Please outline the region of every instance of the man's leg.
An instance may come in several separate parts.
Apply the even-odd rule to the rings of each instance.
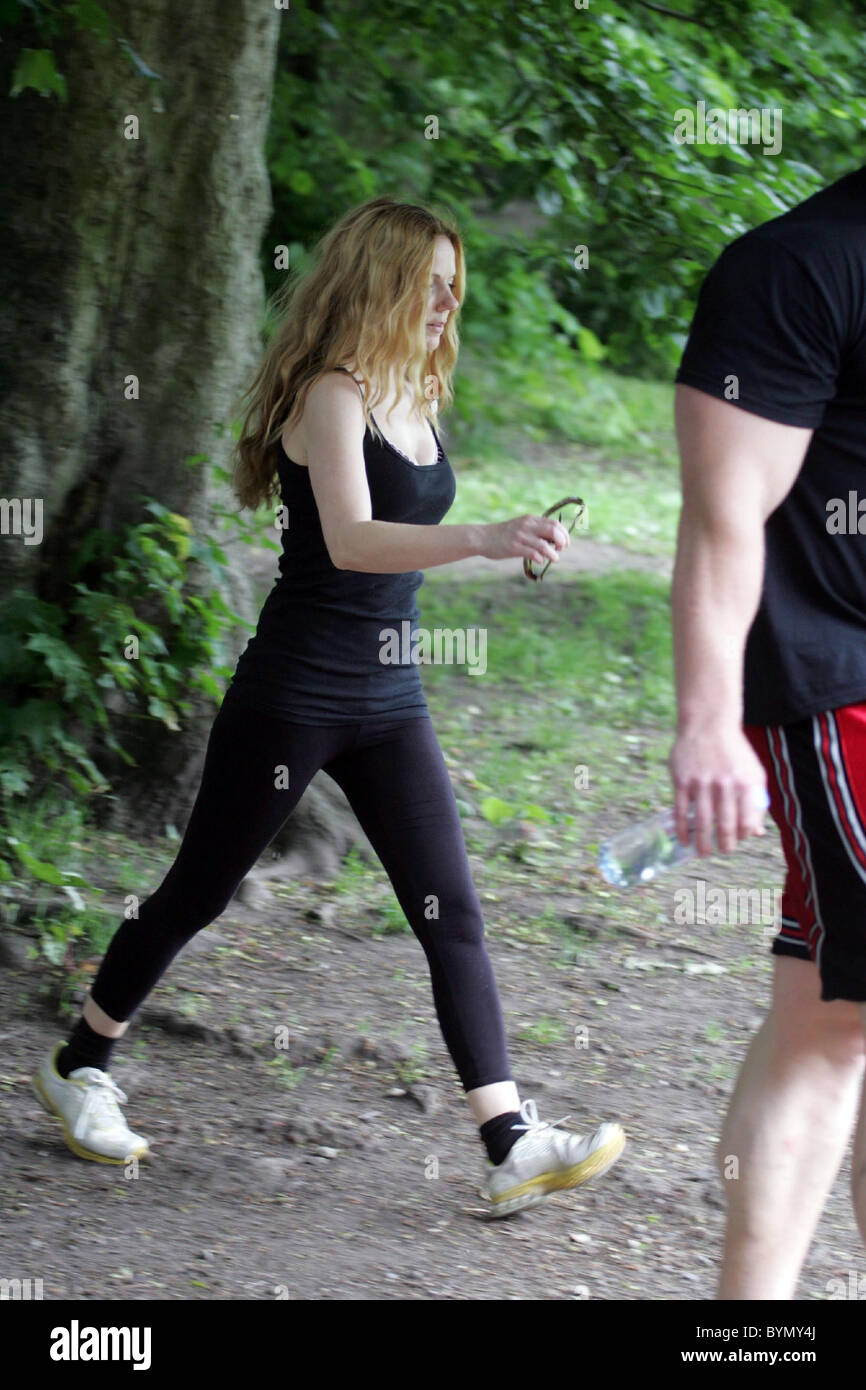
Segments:
[[[854,1209],[861,1237],[866,1246],[866,1080],[864,1085],[860,1103],[860,1109],[853,1154],[851,1178]],[[860,1006],[861,1018],[864,1035],[866,1035],[866,1006]]]
[[[786,955],[776,955],[772,1006],[748,1053],[734,1091],[718,1149],[718,1165],[725,1185],[728,1211],[718,1299],[790,1299],[827,1196],[840,1167],[857,1113],[866,1052],[861,1005],[844,1000],[822,1001],[818,968],[813,962]],[[861,1116],[859,1140],[860,1224],[866,1240],[863,1202],[866,1182],[866,1123]]]

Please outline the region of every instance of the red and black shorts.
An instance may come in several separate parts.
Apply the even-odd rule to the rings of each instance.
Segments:
[[[819,968],[823,1000],[866,1001],[866,702],[824,712],[793,723],[775,726],[745,725],[744,730],[767,772],[771,814],[780,831],[787,872],[781,907],[781,928],[773,940],[772,953],[813,960]]]

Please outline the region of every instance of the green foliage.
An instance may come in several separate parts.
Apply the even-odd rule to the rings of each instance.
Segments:
[[[361,897],[370,880],[370,871],[362,859],[357,846],[353,846],[343,859],[338,876],[331,885],[332,891],[340,896]]]
[[[152,520],[125,527],[119,535],[92,529],[72,559],[68,602],[54,604],[17,590],[0,604],[0,816],[5,832],[0,844],[0,894],[14,923],[16,904],[55,888],[71,899],[67,910],[36,913],[39,950],[52,964],[72,972],[79,960],[74,948],[99,949],[114,926],[86,901],[99,890],[70,866],[71,831],[83,823],[91,796],[111,793],[110,783],[88,752],[95,734],[128,766],[135,761],[116,736],[117,718],[152,719],[177,730],[193,690],[219,703],[223,691],[219,678],[229,678],[224,638],[241,620],[228,608],[216,586],[205,592],[197,581],[206,569],[216,579],[224,579],[229,560],[213,535],[195,536],[190,521],[153,500],[143,499]],[[67,833],[58,837],[57,825],[66,826]]]
[[[480,402],[468,424],[459,423],[446,443],[458,469],[458,493],[447,519],[452,524],[500,521],[523,512],[541,513],[559,497],[576,494],[585,500],[587,525],[571,541],[578,546],[586,539],[612,544],[631,552],[665,557],[673,555],[681,497],[673,424],[673,389],[670,384],[620,377],[607,370],[585,371],[572,360],[565,367],[555,364],[544,371],[528,368],[518,385],[518,368],[514,367],[508,416],[498,427],[491,425],[481,403],[498,396],[496,365],[473,359],[460,362],[460,400],[469,393]],[[425,591],[439,580],[437,570],[425,577]]]
[[[513,807],[501,799],[489,795],[482,800],[480,808],[482,816],[494,825],[500,824],[512,818],[515,813]]]
[[[199,690],[218,702],[223,692],[216,677],[230,677],[222,638],[239,622],[215,588],[204,597],[190,583],[192,565],[206,565],[216,572],[229,561],[212,536],[194,537],[189,521],[152,499],[144,504],[155,520],[126,527],[120,537],[96,528],[89,533],[73,559],[71,597],[64,607],[17,590],[0,604],[0,795],[3,801],[64,782],[81,795],[108,790],[105,778],[89,757],[81,735],[99,725],[108,747],[129,764],[132,760],[112,732],[110,711],[120,709],[131,717],[156,718],[171,729],[179,729],[181,713],[189,710],[188,691]],[[89,582],[74,577],[85,571],[94,576]]]
[[[566,1035],[567,1031],[561,1020],[542,1016],[535,1022],[522,1029],[517,1035],[519,1039],[535,1043],[541,1046],[550,1046],[561,1042]]]
[[[411,1045],[409,1050],[413,1055],[413,1057],[398,1059],[395,1064],[395,1070],[399,1080],[405,1087],[422,1082],[429,1071],[428,1051],[426,1045],[420,1041]]]
[[[14,929],[26,906],[27,931],[36,939],[33,954],[41,955],[48,964],[59,969],[67,985],[74,981],[77,968],[85,957],[105,948],[116,926],[97,905],[102,892],[81,871],[80,838],[85,832],[85,807],[79,802],[62,802],[54,795],[35,805],[16,805],[7,812],[5,830],[0,839],[4,858],[0,859],[0,898],[3,919]],[[61,906],[64,894],[69,901]]]
[[[280,1084],[289,1089],[294,1089],[302,1082],[308,1070],[305,1066],[295,1067],[287,1055],[279,1053],[265,1064],[274,1070],[277,1079]]]
[[[383,920],[383,926],[373,934],[384,935],[398,934],[410,932],[411,928],[395,894],[391,892],[388,896],[381,909]]]
[[[341,896],[350,897],[357,903],[370,903],[371,895],[375,898],[377,888],[381,883],[381,873],[363,862],[358,847],[354,846],[345,856],[338,876],[331,885],[332,891]],[[393,891],[387,891],[383,900],[377,905],[383,921],[372,926],[371,933],[374,937],[403,933],[411,930],[402,908]]]
[[[534,803],[527,804],[522,809],[494,796],[489,796],[482,799],[480,809],[482,817],[494,825],[505,823],[519,815],[520,819],[536,823],[548,823],[551,819],[550,814],[542,807]]]
[[[343,859],[338,876],[331,885],[331,890],[343,898],[353,898],[356,903],[369,903],[377,898],[377,891],[381,884],[381,872],[364,863],[356,844]],[[370,930],[373,937],[386,937],[412,930],[394,891],[386,890],[382,901],[377,902],[377,909],[381,916],[381,922],[374,923]]]
[[[33,88],[43,97],[54,93],[64,101],[68,98],[65,78],[56,70],[53,53],[47,49],[33,49],[25,48],[20,52],[13,76],[10,95],[14,97],[27,88]]]
[[[74,30],[92,35],[103,45],[114,39],[139,74],[160,81],[160,76],[151,69],[120,33],[114,20],[96,0],[65,0],[65,4],[51,0],[0,0],[0,28],[15,28],[25,20],[30,23],[47,46],[38,48],[23,47],[18,50],[9,96],[16,97],[29,88],[43,97],[57,96],[64,104],[69,99],[66,77],[57,68],[53,41],[64,43]]]
[[[396,6],[332,0],[324,14],[311,0],[295,0],[290,24],[284,24],[267,149],[277,226],[292,227],[292,267],[302,269],[314,240],[348,207],[380,192],[453,210],[466,240],[469,276],[462,322],[466,346],[495,358],[501,389],[499,401],[462,401],[462,408],[496,414],[523,376],[566,354],[587,366],[604,363],[633,374],[670,373],[677,362],[700,280],[725,243],[862,163],[866,104],[859,78],[866,54],[861,8],[852,0],[768,0],[634,4],[545,5],[538,0],[512,7],[403,0]],[[700,101],[726,109],[777,108],[783,112],[782,150],[769,155],[760,144],[677,144],[675,113]],[[266,263],[269,290],[277,289],[282,274]],[[589,264],[581,269],[575,248],[588,247]]]

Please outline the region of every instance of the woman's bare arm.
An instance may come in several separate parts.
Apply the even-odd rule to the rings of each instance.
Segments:
[[[329,555],[336,568],[375,573],[399,573],[430,568],[479,554],[494,559],[526,556],[539,562],[558,558],[559,549],[570,542],[566,531],[553,518],[521,517],[495,524],[416,525],[373,520],[363,451],[364,415],[356,384],[341,372],[324,374],[311,388],[305,402],[304,421],[310,478]]]

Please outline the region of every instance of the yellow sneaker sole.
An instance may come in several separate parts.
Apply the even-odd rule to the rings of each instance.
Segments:
[[[77,1141],[69,1129],[66,1119],[58,1109],[43,1087],[38,1075],[32,1079],[32,1089],[43,1108],[61,1122],[65,1142],[71,1151],[81,1158],[102,1163],[117,1165],[125,1165],[132,1156],[139,1159],[149,1155],[150,1151],[146,1141],[143,1145],[138,1145],[124,1158],[116,1158],[97,1153],[86,1148]]]
[[[555,1170],[540,1174],[491,1198],[492,1207],[497,1208],[519,1201],[525,1197],[534,1198],[536,1202],[544,1196],[556,1191],[570,1189],[579,1185],[609,1168],[618,1159],[625,1147],[626,1140],[624,1131],[620,1127],[612,1139],[579,1163],[565,1170]]]

